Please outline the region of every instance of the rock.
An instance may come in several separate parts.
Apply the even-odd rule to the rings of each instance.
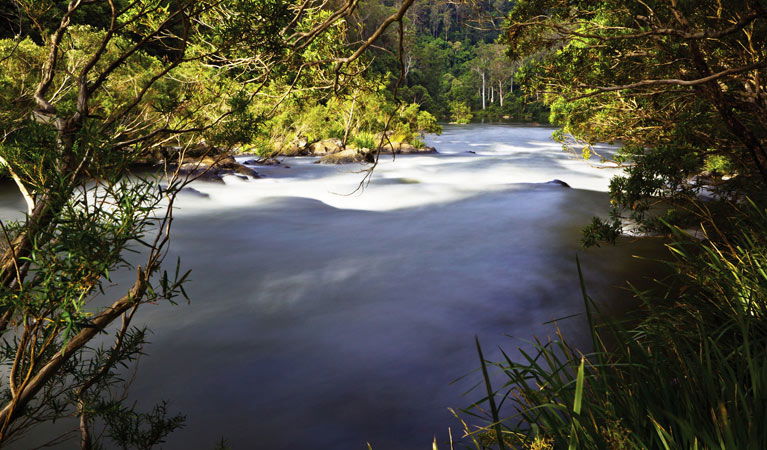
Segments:
[[[185,195],[190,195],[195,197],[204,198],[210,198],[210,195],[208,193],[204,193],[198,190],[191,187],[186,187],[180,190],[179,193]]]
[[[307,156],[311,154],[311,150],[309,148],[307,139],[300,136],[288,143],[284,138],[279,138],[273,141],[273,149],[275,154],[287,156]]]
[[[422,147],[416,147],[409,144],[403,143],[399,153],[406,154],[434,154],[438,151],[433,147],[426,146]]]
[[[275,158],[269,157],[265,157],[267,158],[262,158],[257,161],[256,164],[260,165],[269,166],[281,165],[281,162]]]
[[[281,165],[281,162],[275,158],[269,157],[264,157],[257,160],[256,159],[252,159],[242,162],[243,165],[253,165],[270,166]]]
[[[371,153],[369,149],[346,149],[339,152],[328,154],[322,157],[319,162],[325,164],[337,164],[356,163],[368,161],[370,158]]]
[[[471,150],[469,150],[464,153],[475,154],[476,154],[476,152]]]
[[[571,186],[565,182],[561,180],[557,179],[555,179],[545,183],[546,184],[550,184],[557,185],[568,188],[571,188]]]
[[[292,142],[286,148],[279,153],[287,156],[307,156],[312,154],[312,152],[308,145],[307,139],[302,137],[298,137]]]
[[[195,145],[193,145],[185,149],[184,154],[188,157],[194,157],[213,156],[222,152],[222,150],[208,144],[206,141],[202,140]]]
[[[317,156],[322,156],[337,153],[346,150],[341,139],[334,138],[330,138],[313,143],[309,147],[311,154]]]
[[[239,175],[252,178],[260,178],[260,175],[254,170],[250,168],[243,165],[237,164],[237,167],[233,170]]]
[[[188,176],[202,180],[220,182],[223,176],[230,175],[234,175],[247,178],[260,178],[259,174],[254,170],[239,163],[231,156],[220,156],[216,157],[208,156],[200,158],[195,158],[189,157],[184,159],[179,167],[179,174],[183,176]]]
[[[177,146],[168,146],[154,147],[147,150],[140,154],[134,164],[141,166],[153,166],[160,165],[166,162],[174,164],[183,153],[185,160],[189,159],[218,156],[223,154],[226,150],[210,145],[203,140],[196,144],[185,147]]]
[[[422,147],[416,147],[411,144],[404,142],[392,142],[386,145],[381,149],[382,153],[391,154],[430,154],[437,153],[435,148],[426,146]]]

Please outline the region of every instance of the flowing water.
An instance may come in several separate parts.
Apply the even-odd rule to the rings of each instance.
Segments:
[[[583,313],[575,260],[576,253],[581,257],[590,293],[608,308],[619,308],[625,295],[620,287],[643,270],[632,254],[653,254],[656,244],[626,241],[617,247],[585,250],[579,248],[580,229],[593,216],[607,213],[607,185],[616,170],[585,162],[562,151],[551,139],[551,128],[501,125],[446,126],[443,134],[427,139],[441,154],[383,157],[366,189],[354,192],[363,178],[360,165],[330,166],[313,164],[314,158],[289,158],[283,165],[257,168],[266,178],[249,181],[229,177],[225,184],[199,183],[180,197],[170,258],[180,257],[185,267],[193,270],[188,288],[191,304],[147,306],[139,319],[153,330],[148,348],[129,393],[146,408],[159,399],[169,400],[170,409],[187,415],[186,427],[171,435],[164,449],[212,448],[222,437],[235,449],[363,449],[368,441],[377,449],[429,449],[433,435],[446,441],[449,427],[459,436],[458,423],[446,408],[463,408],[483,396],[479,391],[463,394],[479,380],[473,337],[478,334],[489,358],[499,358],[498,344],[509,350],[526,347],[533,336],[549,337],[556,326],[547,321]],[[586,345],[583,314],[557,323],[567,333]],[[0,197],[0,216],[8,217],[21,203],[6,190]],[[573,188],[545,182],[560,178]]]

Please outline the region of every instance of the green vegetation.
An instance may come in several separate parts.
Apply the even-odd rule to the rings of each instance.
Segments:
[[[538,342],[534,350],[492,365],[507,378],[505,385],[490,389],[490,377],[484,377],[489,394],[466,412],[482,418],[486,424],[467,431],[476,448],[501,447],[546,449],[561,448],[757,449],[767,447],[764,386],[767,381],[767,274],[767,189],[767,86],[763,85],[767,70],[767,11],[760,2],[736,1],[723,8],[721,2],[638,2],[623,0],[596,2],[555,0],[517,2],[509,17],[507,39],[513,56],[531,59],[523,74],[526,88],[546,92],[552,122],[563,127],[557,136],[567,148],[591,158],[596,142],[619,142],[622,149],[614,156],[598,155],[626,168],[626,174],[612,180],[610,194],[614,209],[609,219],[597,219],[584,230],[584,243],[615,242],[626,225],[670,237],[668,272],[652,289],[633,292],[641,306],[635,316],[618,319],[600,316],[581,279],[593,339],[591,352],[582,353],[562,337]],[[506,405],[499,412],[493,404]]]
[[[463,123],[473,118],[485,121],[518,121],[547,122],[548,110],[539,100],[539,95],[535,92],[521,90],[516,72],[526,64],[526,59],[515,59],[508,56],[506,46],[497,42],[501,34],[499,25],[514,3],[503,1],[461,2],[447,2],[431,0],[418,0],[408,11],[403,32],[405,39],[403,47],[404,53],[401,60],[396,56],[397,42],[391,38],[385,46],[390,51],[374,51],[375,59],[371,68],[374,72],[384,75],[391,72],[404,75],[398,96],[407,102],[416,103],[440,120]],[[459,119],[455,115],[456,104],[474,114],[461,113]]]
[[[464,102],[452,101],[449,103],[450,111],[451,122],[457,124],[466,124],[470,123],[473,117],[470,106]]]
[[[711,190],[723,198],[737,199],[738,193],[764,199],[767,161],[765,95],[761,79],[764,73],[765,25],[762,7],[748,1],[733,3],[726,13],[714,2],[669,4],[613,1],[590,5],[581,2],[551,1],[543,2],[519,2],[509,18],[508,41],[513,55],[535,59],[525,73],[526,86],[547,93],[544,99],[551,109],[551,121],[563,127],[559,136],[566,146],[592,154],[592,144],[599,142],[620,142],[621,151],[609,159],[626,167],[626,176],[616,178],[611,185],[611,195],[617,214],[652,228],[652,217],[662,216],[667,209],[687,210],[703,190]]]

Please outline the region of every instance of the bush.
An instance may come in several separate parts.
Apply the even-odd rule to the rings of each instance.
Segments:
[[[453,101],[449,103],[451,122],[457,124],[466,124],[470,123],[473,117],[470,106],[464,102]]]
[[[351,142],[354,145],[352,146],[361,149],[373,149],[377,147],[379,142],[375,134],[368,132],[360,132],[352,137]]]

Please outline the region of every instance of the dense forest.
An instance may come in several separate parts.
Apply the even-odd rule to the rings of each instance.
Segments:
[[[513,59],[507,55],[507,47],[498,41],[502,34],[502,24],[512,6],[512,2],[444,2],[422,1],[415,3],[408,13],[409,26],[405,31],[403,69],[405,82],[400,94],[401,98],[414,102],[440,119],[463,123],[473,119],[495,121],[501,120],[547,122],[548,112],[542,104],[538,93],[522,90],[515,80],[518,71],[529,59]],[[391,61],[385,66],[396,67],[396,61]]]
[[[591,349],[578,348],[564,336],[538,341],[534,351],[488,362],[479,341],[478,401],[459,414],[465,431],[462,442],[477,448],[766,448],[767,444],[767,64],[767,7],[762,0],[581,1],[289,0],[14,0],[0,3],[0,177],[26,202],[24,216],[0,222],[0,359],[3,366],[0,405],[0,444],[11,444],[44,423],[73,420],[80,448],[150,448],[161,444],[184,423],[162,403],[141,410],[116,388],[127,383],[124,371],[144,353],[148,330],[133,319],[145,305],[186,300],[189,272],[167,260],[177,197],[199,179],[218,181],[233,173],[250,182],[260,176],[251,166],[278,165],[291,156],[316,156],[319,163],[359,163],[362,190],[383,154],[434,154],[424,136],[440,132],[444,123],[499,122],[549,123],[558,127],[553,136],[568,152],[622,171],[609,183],[609,213],[583,225],[582,244],[588,247],[645,239],[661,240],[668,250],[650,289],[629,288],[639,307],[619,319],[600,315],[578,266],[588,325]],[[112,275],[128,270],[133,280],[115,297]],[[614,154],[600,154],[602,142],[618,147]],[[245,165],[235,155],[253,155],[257,164]],[[418,184],[400,176],[394,183]]]

